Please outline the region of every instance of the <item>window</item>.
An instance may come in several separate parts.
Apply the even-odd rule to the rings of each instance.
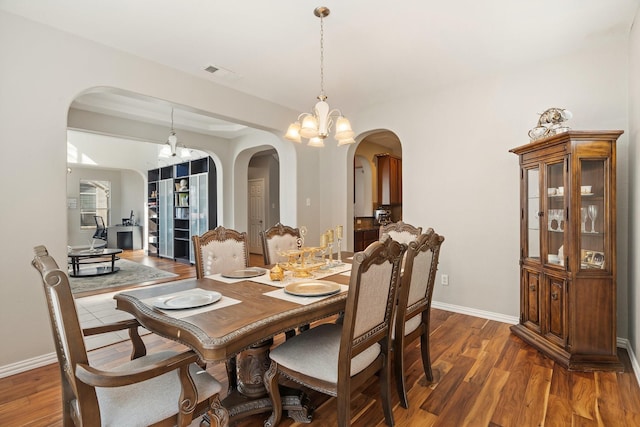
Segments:
[[[89,180],[80,180],[80,222],[81,228],[95,228],[96,224],[94,216],[100,216],[104,219],[105,226],[109,226],[110,194],[110,189],[111,185],[109,181]]]

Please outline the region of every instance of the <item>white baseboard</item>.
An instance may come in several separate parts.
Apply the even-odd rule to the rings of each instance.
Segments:
[[[632,348],[630,341],[628,339],[617,337],[617,346],[626,349],[628,353],[633,370],[637,380],[640,384],[640,365],[636,356]]]
[[[432,301],[432,307],[438,309],[487,319],[510,324],[518,324],[520,318],[513,316],[508,316],[503,314],[485,311],[467,307]]]
[[[57,356],[55,352],[54,352],[29,359],[13,363],[8,365],[0,366],[0,378],[4,378],[33,369],[58,362]]]

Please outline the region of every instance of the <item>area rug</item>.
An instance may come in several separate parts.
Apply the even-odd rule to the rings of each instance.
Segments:
[[[116,261],[116,267],[121,268],[118,272],[106,275],[90,277],[69,277],[71,289],[74,294],[96,291],[111,288],[116,288],[129,285],[140,284],[144,282],[179,276],[177,274],[171,273],[128,260],[121,259]]]

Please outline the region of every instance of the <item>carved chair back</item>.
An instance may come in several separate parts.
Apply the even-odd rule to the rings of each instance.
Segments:
[[[75,374],[77,364],[88,364],[88,358],[82,332],[78,318],[75,303],[70,287],[67,274],[60,270],[56,262],[49,254],[45,246],[38,246],[34,248],[35,256],[31,264],[40,272],[42,277],[52,330],[61,373],[62,389],[65,418],[74,413],[87,414],[88,418],[91,414],[96,415],[100,413],[95,389],[77,380]],[[77,411],[70,411],[72,407],[77,407]],[[82,395],[82,399],[77,398]]]
[[[407,244],[412,241],[416,239],[422,232],[422,227],[417,227],[399,220],[398,222],[386,224],[380,226],[379,233],[380,239],[384,234],[388,234],[392,239],[397,241],[401,243]]]
[[[346,303],[338,367],[338,382],[347,381],[350,376],[348,368],[351,364],[351,359],[376,343],[380,343],[389,348],[387,340],[391,326],[392,316],[395,312],[395,305],[400,277],[400,261],[405,248],[398,242],[391,239],[383,239],[383,241],[374,242],[363,252],[359,252],[354,255],[350,279],[349,292]]]
[[[278,223],[266,230],[260,232],[262,244],[264,261],[265,265],[275,264],[279,262],[284,262],[288,259],[278,254],[281,251],[286,251],[296,249],[298,248],[298,243],[301,236],[299,229]]]
[[[208,275],[220,273],[226,273],[245,268],[249,265],[248,237],[246,232],[240,232],[232,229],[228,229],[222,226],[218,226],[214,230],[210,230],[199,236],[193,236],[192,238],[195,254],[195,261],[197,278],[202,278]]]

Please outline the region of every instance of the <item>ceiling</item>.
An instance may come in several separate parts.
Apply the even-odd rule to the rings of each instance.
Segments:
[[[324,81],[328,102],[346,116],[391,98],[425,94],[457,83],[502,71],[519,68],[628,35],[639,0],[547,0],[525,1],[503,0],[453,0],[449,1],[409,0],[394,2],[379,0],[320,1],[286,0],[271,1],[171,0],[0,0],[0,9],[62,30],[299,111],[310,111],[320,91],[320,20],[312,14],[316,6],[328,6],[332,12],[324,21]],[[88,96],[77,101],[76,107],[104,111],[128,110],[131,114],[149,109],[146,120],[169,123],[171,106],[111,94],[107,97]],[[176,121],[187,128],[226,137],[251,130],[222,122],[194,111],[176,111]],[[222,70],[213,74],[203,71],[209,65]]]

